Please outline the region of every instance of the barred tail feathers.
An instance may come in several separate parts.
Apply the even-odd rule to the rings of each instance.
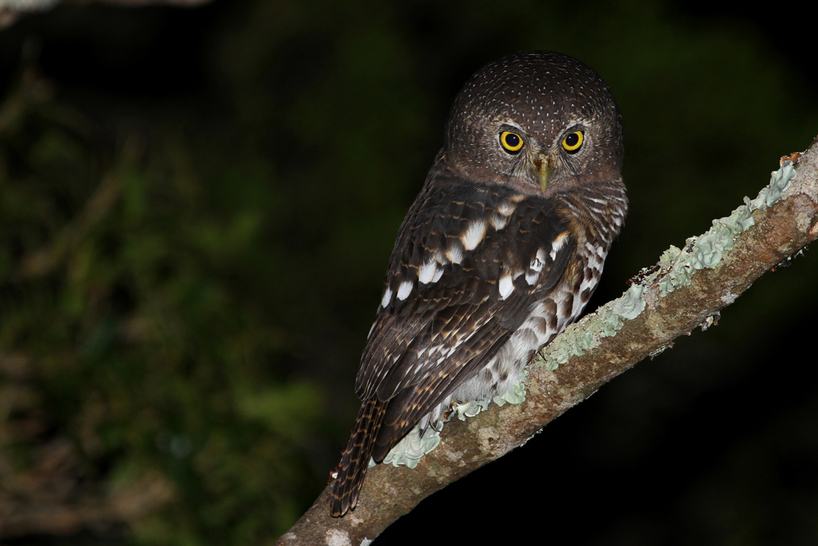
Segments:
[[[381,427],[386,411],[387,403],[373,398],[364,402],[360,410],[347,446],[342,456],[337,475],[332,487],[332,497],[330,505],[332,517],[342,517],[348,511],[355,508],[378,433]]]

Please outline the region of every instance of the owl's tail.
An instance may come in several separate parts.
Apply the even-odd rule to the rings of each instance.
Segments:
[[[385,416],[387,404],[376,399],[371,399],[364,402],[360,410],[354,427],[338,468],[337,477],[333,483],[330,507],[332,517],[342,517],[349,510],[355,508],[379,430]]]

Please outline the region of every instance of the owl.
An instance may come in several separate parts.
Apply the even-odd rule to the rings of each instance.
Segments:
[[[447,124],[443,148],[437,155],[422,189],[401,225],[389,264],[378,313],[365,345],[354,389],[363,402],[332,486],[331,515],[340,517],[356,506],[368,464],[381,461],[394,446],[418,424],[420,433],[441,421],[451,404],[488,400],[513,388],[532,356],[579,316],[597,286],[610,245],[621,229],[628,208],[622,177],[623,143],[620,113],[608,87],[595,71],[573,58],[552,51],[514,53],[480,69],[456,96]]]

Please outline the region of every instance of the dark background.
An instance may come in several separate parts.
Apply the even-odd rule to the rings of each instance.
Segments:
[[[646,1],[595,2],[393,2],[217,1],[197,9],[65,5],[23,18],[0,32],[0,537],[7,544],[269,544],[288,528],[324,487],[358,410],[353,390],[357,361],[375,311],[394,235],[439,148],[450,102],[464,80],[486,62],[521,49],[552,49],[575,56],[596,69],[614,90],[624,118],[630,213],[591,308],[619,295],[639,269],[655,263],[662,251],[704,231],[762,188],[782,155],[805,149],[818,132],[818,83],[812,33],[797,8],[744,7],[742,13],[705,3]],[[818,544],[818,362],[814,347],[817,259],[810,252],[765,276],[723,313],[717,327],[677,340],[673,349],[641,364],[553,423],[523,447],[432,497],[382,535],[377,544],[532,541],[584,545],[697,544]]]

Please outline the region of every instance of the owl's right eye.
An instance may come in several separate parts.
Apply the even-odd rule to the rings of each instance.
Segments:
[[[500,134],[500,143],[505,150],[510,153],[515,154],[521,150],[524,144],[523,139],[516,133],[508,131],[505,131]]]

